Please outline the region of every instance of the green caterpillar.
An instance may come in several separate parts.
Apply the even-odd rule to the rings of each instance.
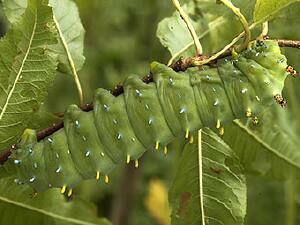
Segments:
[[[17,149],[4,166],[17,168],[16,182],[22,184],[28,184],[37,192],[42,191],[50,187],[60,187],[63,194],[69,188],[68,196],[72,194],[72,188],[83,179],[97,178],[104,177],[105,182],[109,182],[109,174],[116,164],[133,160],[137,168],[139,158],[148,148],[163,149],[166,153],[168,143],[181,133],[192,142],[191,132],[203,127],[216,127],[223,133],[222,125],[238,118],[256,116],[263,109],[274,101],[274,96],[281,94],[286,76],[286,57],[280,53],[280,49],[277,43],[273,41],[253,41],[249,48],[235,57],[229,57],[217,61],[215,65],[191,68],[183,72],[177,72],[166,66],[155,62],[151,64],[151,71],[154,82],[147,84],[142,82],[138,77],[132,76],[127,79],[124,84],[124,93],[116,97],[106,90],[102,89],[96,90],[94,101],[94,110],[90,112],[84,112],[74,105],[69,106],[65,114],[64,123],[64,128],[37,143],[35,131],[29,130],[25,132]]]

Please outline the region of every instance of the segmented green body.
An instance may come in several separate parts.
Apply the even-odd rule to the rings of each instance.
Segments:
[[[26,132],[20,147],[9,160],[17,169],[18,173],[16,182],[29,184],[37,191],[41,191],[50,187],[66,187],[73,188],[80,180],[84,179],[105,177],[105,181],[108,182],[108,176],[116,164],[132,160],[137,160],[147,149],[156,148],[165,148],[172,139],[183,132],[187,138],[189,133],[203,127],[220,127],[224,124],[234,119],[257,114],[264,108],[274,102],[274,95],[281,93],[287,73],[285,69],[287,65],[285,56],[281,55],[277,42],[269,41],[263,42],[253,42],[248,50],[244,51],[235,59],[229,57],[218,61],[215,66],[204,66],[200,68],[190,68],[184,72],[176,72],[164,65],[157,63],[150,64],[154,82],[145,85],[138,77],[131,76],[124,82],[124,93],[115,98],[109,91],[102,89],[97,89],[94,100],[94,112],[83,112],[77,106],[71,105],[66,112],[64,121],[65,127],[37,144],[33,132]]]

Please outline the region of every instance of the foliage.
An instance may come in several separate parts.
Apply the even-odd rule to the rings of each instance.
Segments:
[[[47,50],[48,46],[56,43],[56,33],[54,28],[54,24],[52,20],[52,12],[51,8],[42,4],[38,1],[31,1],[21,21],[14,25],[1,41],[0,46],[0,51],[6,53],[1,55],[0,68],[1,78],[1,87],[0,92],[1,96],[0,105],[1,110],[0,117],[0,146],[2,149],[14,143],[27,125],[30,116],[39,109],[40,105],[44,100],[48,89],[52,84],[55,76],[56,62],[52,54]]]
[[[58,43],[55,45],[49,46],[49,50],[57,54],[58,54],[58,59],[60,63],[59,67],[59,71],[64,72],[71,74],[72,72],[71,66],[69,60],[70,57],[76,66],[76,70],[80,70],[82,68],[84,61],[83,51],[84,45],[83,46],[85,32],[80,20],[78,10],[75,4],[70,0],[58,1],[60,0],[50,0],[49,3],[53,10],[53,14],[54,18],[55,26],[58,31]],[[8,19],[12,24],[17,21],[19,17],[23,14],[27,6],[26,0],[2,0],[4,5],[4,9]]]
[[[280,0],[275,2],[273,1],[267,0],[269,1],[261,0],[257,0],[254,12],[254,21],[259,21],[263,22],[268,19],[269,16],[275,14],[280,10],[285,7],[293,3],[299,1],[297,0]]]
[[[109,224],[106,220],[98,218],[104,216],[119,224],[168,224],[167,210],[158,199],[166,199],[166,190],[159,184],[147,186],[155,176],[163,180],[169,190],[169,203],[172,209],[172,224],[191,224],[185,221],[196,221],[200,224],[199,216],[207,217],[205,224],[249,224],[258,225],[267,223],[292,225],[299,224],[299,185],[298,181],[300,162],[299,142],[298,138],[300,127],[297,118],[299,114],[299,79],[291,78],[286,79],[283,95],[288,105],[283,109],[276,105],[266,109],[258,118],[258,123],[255,127],[250,120],[235,121],[225,127],[225,136],[221,138],[211,130],[205,129],[202,133],[202,140],[199,145],[195,137],[193,144],[187,144],[181,136],[168,146],[169,153],[166,158],[160,150],[156,155],[148,151],[140,162],[140,170],[126,170],[118,166],[110,177],[110,184],[95,182],[86,182],[74,190],[71,198],[59,194],[59,190],[53,189],[29,198],[32,193],[28,187],[16,185],[10,178],[1,178],[0,199],[0,224]],[[110,88],[117,83],[122,83],[129,73],[148,74],[147,63],[154,59],[167,62],[169,54],[159,44],[158,39],[169,51],[174,59],[195,55],[192,40],[185,25],[178,14],[168,17],[174,9],[169,1],[149,0],[88,1],[50,0],[50,7],[45,0],[15,0],[14,0],[3,0],[3,8],[9,23],[9,30],[0,43],[0,146],[2,150],[17,141],[25,128],[41,129],[61,119],[51,113],[65,110],[66,106],[78,100],[71,76],[55,76],[57,72],[72,74],[71,67],[73,61],[77,72],[83,67],[80,74],[86,98],[91,100],[94,89],[100,86]],[[181,0],[184,10],[188,12],[203,46],[205,54],[210,54],[219,50],[227,44],[243,30],[239,21],[229,9],[213,0]],[[299,39],[299,2],[290,0],[271,1],[259,0],[231,0],[246,17],[249,23],[253,23],[257,26],[251,30],[254,39],[260,32],[260,23],[269,20],[269,37],[274,38]],[[282,49],[290,64],[299,70],[299,52],[295,49]],[[87,60],[84,68],[83,44],[85,33],[81,23],[81,19],[87,31],[86,35],[85,52]],[[26,68],[30,70],[47,70],[47,76],[34,72],[27,73]],[[30,62],[32,56],[46,61],[44,63]],[[211,208],[209,198],[216,200],[216,204]],[[158,40],[154,36],[156,26],[161,18],[157,31]],[[240,183],[235,179],[230,179],[229,174],[240,179]],[[147,205],[143,200],[148,193],[152,194],[147,197]],[[30,44],[30,37],[38,38]],[[198,176],[201,165],[203,176]],[[23,100],[29,103],[15,105]],[[34,32],[35,18],[38,23]],[[200,209],[203,202],[204,214]],[[4,110],[6,101],[9,106]],[[88,202],[94,202],[97,208]],[[77,5],[81,14],[80,20]],[[199,153],[203,154],[200,161]],[[192,193],[190,197],[185,193]]]
[[[83,200],[75,199],[74,201],[66,202],[64,196],[59,194],[59,191],[53,189],[41,194],[34,195],[30,189],[25,186],[21,187],[14,183],[14,181],[8,178],[8,179],[1,179],[0,194],[1,224],[33,224],[31,225],[40,224],[57,224],[61,225],[68,224],[93,225],[109,225],[110,223],[103,219],[101,220],[96,217],[96,210],[95,206]]]
[[[246,182],[243,170],[238,158],[232,150],[214,133],[208,129],[199,131],[198,139],[192,144],[186,144],[179,162],[176,175],[169,193],[169,198],[172,209],[172,224],[203,224],[205,220],[205,224],[243,224],[244,217],[246,213]]]

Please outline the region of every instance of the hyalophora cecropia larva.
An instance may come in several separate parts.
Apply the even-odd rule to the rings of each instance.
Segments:
[[[25,132],[19,146],[4,167],[14,167],[17,171],[16,182],[21,184],[25,183],[33,187],[35,191],[41,191],[51,187],[61,187],[64,193],[67,187],[70,195],[74,186],[83,179],[95,178],[99,180],[102,176],[105,182],[108,182],[110,172],[118,163],[134,161],[137,167],[139,157],[148,149],[162,149],[166,152],[167,144],[182,132],[187,139],[191,132],[203,127],[217,127],[222,134],[222,125],[238,118],[249,117],[254,117],[263,109],[274,102],[274,96],[281,94],[286,76],[286,57],[280,53],[280,49],[277,43],[273,41],[253,41],[249,48],[235,57],[229,57],[217,61],[216,65],[190,68],[183,72],[176,72],[164,65],[156,62],[150,64],[154,82],[147,84],[142,82],[138,77],[132,76],[128,77],[124,84],[124,93],[116,97],[106,90],[102,89],[95,90],[94,111],[84,112],[74,105],[69,106],[65,114],[64,123],[64,128],[41,141],[36,143],[35,132],[29,129]]]

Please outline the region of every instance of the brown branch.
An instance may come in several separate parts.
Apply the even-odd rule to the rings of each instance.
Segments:
[[[127,165],[122,169],[122,173],[120,182],[118,186],[119,187],[117,192],[116,193],[112,203],[112,206],[110,214],[110,219],[114,225],[127,225],[130,211],[133,206],[134,199],[137,192],[139,179],[139,174],[140,170],[135,169],[133,163],[128,166]]]
[[[300,40],[288,40],[279,39],[275,40],[277,41],[280,47],[287,47],[296,48],[300,49]]]
[[[192,57],[189,57],[184,59],[182,58],[180,59],[176,62],[169,66],[173,69],[173,70],[177,72],[180,71],[184,71],[188,68],[194,66],[194,63],[198,61],[198,62],[203,60],[207,58],[207,56],[196,56]],[[63,122],[59,122],[61,123],[54,124],[50,127],[46,128],[42,130],[37,133],[37,141],[41,140],[57,131],[58,130],[64,127]],[[300,49],[300,40],[288,40],[279,39],[275,40],[277,41],[280,47],[287,47],[296,48]],[[14,144],[8,149],[0,153],[0,165],[7,161],[13,150],[15,150],[17,146],[18,145]],[[111,91],[112,95],[117,96],[118,96],[124,92],[123,85],[119,84],[112,90]],[[153,82],[153,78],[151,74],[150,74],[143,77],[142,80],[144,83],[148,83]],[[89,111],[93,110],[93,104],[89,103],[91,104],[87,104],[81,109],[84,111]],[[229,49],[229,50],[220,56],[219,58],[223,58],[227,56],[231,55],[231,49]]]

